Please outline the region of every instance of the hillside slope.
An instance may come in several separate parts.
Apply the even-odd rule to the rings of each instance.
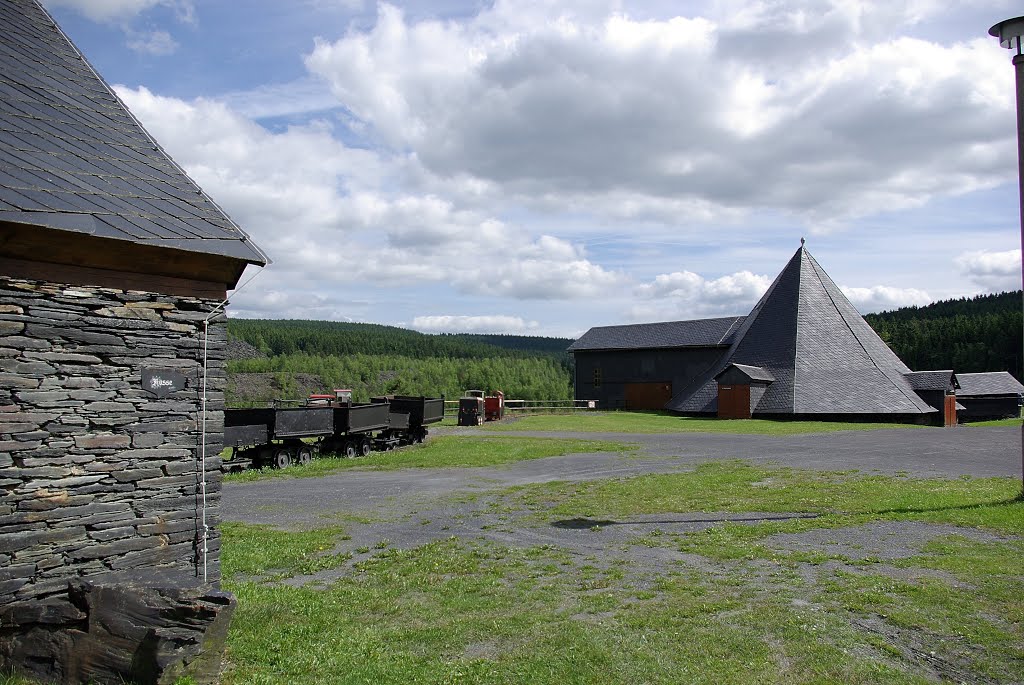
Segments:
[[[446,334],[430,335],[390,326],[336,322],[288,320],[233,320],[229,320],[229,348],[234,351],[228,365],[229,376],[226,398],[230,406],[259,405],[275,399],[299,400],[312,390],[351,388],[357,401],[366,401],[375,395],[399,394],[458,397],[467,389],[502,390],[510,397],[531,400],[555,400],[572,399],[571,360],[565,349],[573,342],[568,339],[519,336]]]

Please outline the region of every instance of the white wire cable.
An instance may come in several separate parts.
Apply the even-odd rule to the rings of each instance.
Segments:
[[[210,320],[223,310],[228,302],[228,298],[224,298],[209,314],[203,321],[203,372],[201,386],[201,424],[199,473],[200,477],[202,544],[203,583],[208,582],[208,567],[207,563],[208,553],[209,527],[207,520],[206,444],[207,422],[207,388],[208,366],[208,330]],[[263,268],[257,270],[240,286],[233,290],[233,294],[237,294],[247,286],[259,275],[263,273]]]

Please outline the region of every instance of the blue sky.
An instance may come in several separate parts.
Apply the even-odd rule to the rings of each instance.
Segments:
[[[991,24],[1020,13],[1011,0],[709,0],[702,2],[568,0],[373,2],[357,0],[236,1],[216,0],[43,0],[60,25],[160,143],[275,261],[232,298],[232,316],[351,320],[400,325],[430,332],[469,331],[575,336],[594,325],[745,314],[806,236],[810,251],[863,312],[1021,287],[1012,66],[1009,53],[986,33]]]

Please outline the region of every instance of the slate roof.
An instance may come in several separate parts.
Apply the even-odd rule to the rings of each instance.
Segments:
[[[568,348],[569,352],[593,350],[625,350],[728,346],[745,317],[728,317],[721,318],[668,322],[597,327],[591,328]]]
[[[1024,386],[1019,382],[1008,372],[1000,372],[972,373],[957,374],[957,378],[960,385],[957,395],[961,397],[978,397],[1000,395],[1016,395],[1024,393]]]
[[[751,366],[742,364],[736,364],[734,363],[729,365],[715,376],[716,380],[732,368],[742,372],[748,378],[755,381],[772,382],[775,380],[774,376],[764,368]]]
[[[939,370],[937,371],[926,371],[910,372],[905,375],[912,388],[916,391],[944,391],[955,388],[957,383],[957,379],[952,370]]]
[[[731,346],[718,363],[672,398],[665,408],[676,411],[711,413],[717,412],[717,389],[714,378],[732,363],[760,367],[775,377],[752,412],[758,414],[916,414],[936,412],[917,395],[905,375],[910,371],[876,334],[802,245],[736,332]]]
[[[0,145],[0,221],[33,225],[150,245],[225,256],[264,266],[269,260],[249,239],[247,235],[177,166],[146,131],[35,0],[0,0]]]

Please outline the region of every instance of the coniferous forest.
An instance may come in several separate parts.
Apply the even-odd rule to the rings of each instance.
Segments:
[[[273,389],[266,389],[259,400],[299,399],[304,389],[294,382],[295,377],[315,378],[321,388],[351,387],[358,402],[375,395],[400,394],[458,397],[467,389],[503,390],[509,398],[532,400],[564,400],[573,398],[571,357],[566,351],[572,339],[506,335],[444,334],[432,335],[385,325],[319,321],[230,319],[229,337],[246,342],[264,355],[257,358],[231,360],[227,370],[236,377],[251,373],[274,378]],[[1020,380],[1022,376],[1022,295],[1020,291],[941,301],[922,307],[910,307],[864,316],[867,321],[912,370],[952,369],[959,372],[1009,371]],[[234,400],[229,383],[228,403]]]
[[[912,370],[934,370],[951,369],[958,372],[1008,371],[1018,379],[1022,379],[1022,292],[1017,291],[940,301],[923,307],[910,307],[864,316],[867,321],[883,339]]]

